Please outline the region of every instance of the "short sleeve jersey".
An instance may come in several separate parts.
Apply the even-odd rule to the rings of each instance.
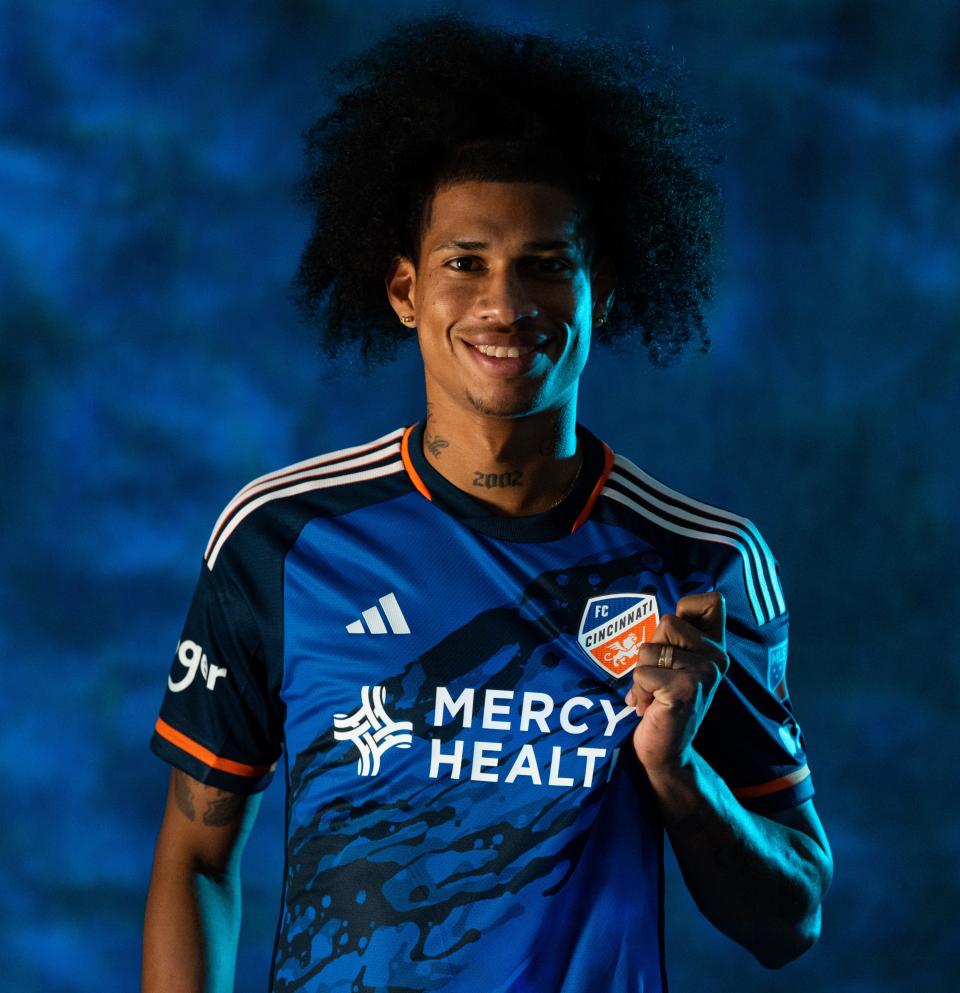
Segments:
[[[690,499],[662,485],[577,426],[585,462],[573,489],[557,507],[533,517],[501,517],[435,472],[422,453],[422,427],[416,426],[261,477],[242,490],[223,512],[212,533],[152,740],[153,751],[194,778],[237,793],[263,790],[283,757],[288,827],[283,894],[271,979],[273,993],[427,993],[654,993],[664,989],[662,830],[652,793],[630,742],[638,717],[624,701],[640,645],[685,594],[719,590],[726,600],[729,666],[693,744],[746,808],[763,813],[798,805],[813,794],[803,742],[786,689],[787,620],[776,561],[755,527],[746,519]]]

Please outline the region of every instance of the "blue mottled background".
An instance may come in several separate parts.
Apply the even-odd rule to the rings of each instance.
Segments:
[[[289,283],[308,224],[293,198],[302,130],[324,106],[319,81],[334,56],[355,51],[400,16],[428,11],[426,3],[91,2],[0,0],[0,388],[3,528],[0,728],[5,810],[0,837],[0,986],[20,993],[135,989],[142,908],[168,771],[146,747],[207,534],[224,502],[250,477],[298,458],[371,437],[420,415],[421,387],[415,352],[370,375],[349,356],[325,364],[290,303]],[[792,618],[790,678],[838,868],[818,947],[780,974],[767,973],[700,919],[673,869],[668,894],[668,953],[673,993],[955,991],[957,906],[960,902],[957,761],[958,374],[960,370],[960,7],[952,0],[910,4],[837,0],[487,3],[483,19],[573,34],[589,29],[638,38],[687,61],[689,92],[731,120],[720,178],[729,216],[711,324],[714,350],[666,372],[651,368],[642,354],[595,355],[583,386],[582,418],[610,443],[677,488],[753,517],[779,557]],[[246,909],[238,984],[240,993],[264,990],[280,885],[281,788],[271,788],[244,864]]]

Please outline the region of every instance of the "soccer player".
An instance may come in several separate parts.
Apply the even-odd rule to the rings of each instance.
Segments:
[[[592,343],[634,334],[656,363],[673,359],[691,338],[706,342],[702,314],[718,200],[703,154],[703,121],[674,97],[669,75],[641,51],[505,33],[444,16],[403,26],[353,62],[332,110],[311,132],[314,231],[303,257],[298,283],[334,354],[354,341],[375,357],[416,333],[425,368],[426,416],[370,441],[267,474],[241,490],[214,525],[151,745],[173,767],[146,911],[143,988],[150,993],[231,989],[240,916],[239,862],[262,792],[282,759],[287,811],[286,864],[271,984],[274,991],[447,991],[451,993],[649,993],[665,988],[662,896],[664,831],[700,910],[769,968],[784,965],[816,941],[832,861],[786,686],[787,614],[775,559],[751,521],[677,493],[612,451],[576,420],[578,385]],[[624,395],[625,417],[643,401]]]

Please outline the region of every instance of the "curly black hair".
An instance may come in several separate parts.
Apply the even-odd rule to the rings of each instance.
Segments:
[[[314,224],[293,286],[307,320],[320,326],[322,343],[331,354],[345,342],[359,342],[366,360],[389,357],[410,335],[390,310],[384,287],[385,272],[396,255],[418,260],[420,236],[434,191],[457,180],[542,181],[565,188],[582,208],[594,250],[610,254],[617,274],[617,291],[607,321],[593,335],[601,343],[639,334],[653,364],[667,365],[695,335],[703,351],[709,347],[702,309],[712,292],[711,258],[721,215],[719,193],[708,168],[718,160],[709,147],[720,122],[690,107],[678,97],[678,70],[659,62],[646,47],[587,38],[572,41],[475,25],[455,15],[445,14],[403,23],[360,55],[340,63],[335,71],[332,108],[304,134],[310,171],[300,186],[301,199],[313,209]]]

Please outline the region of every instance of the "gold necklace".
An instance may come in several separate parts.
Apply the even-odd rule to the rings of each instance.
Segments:
[[[583,467],[584,458],[582,455],[576,472],[571,482],[558,499],[543,511],[547,512],[554,509],[562,503],[572,492],[578,480]]]

